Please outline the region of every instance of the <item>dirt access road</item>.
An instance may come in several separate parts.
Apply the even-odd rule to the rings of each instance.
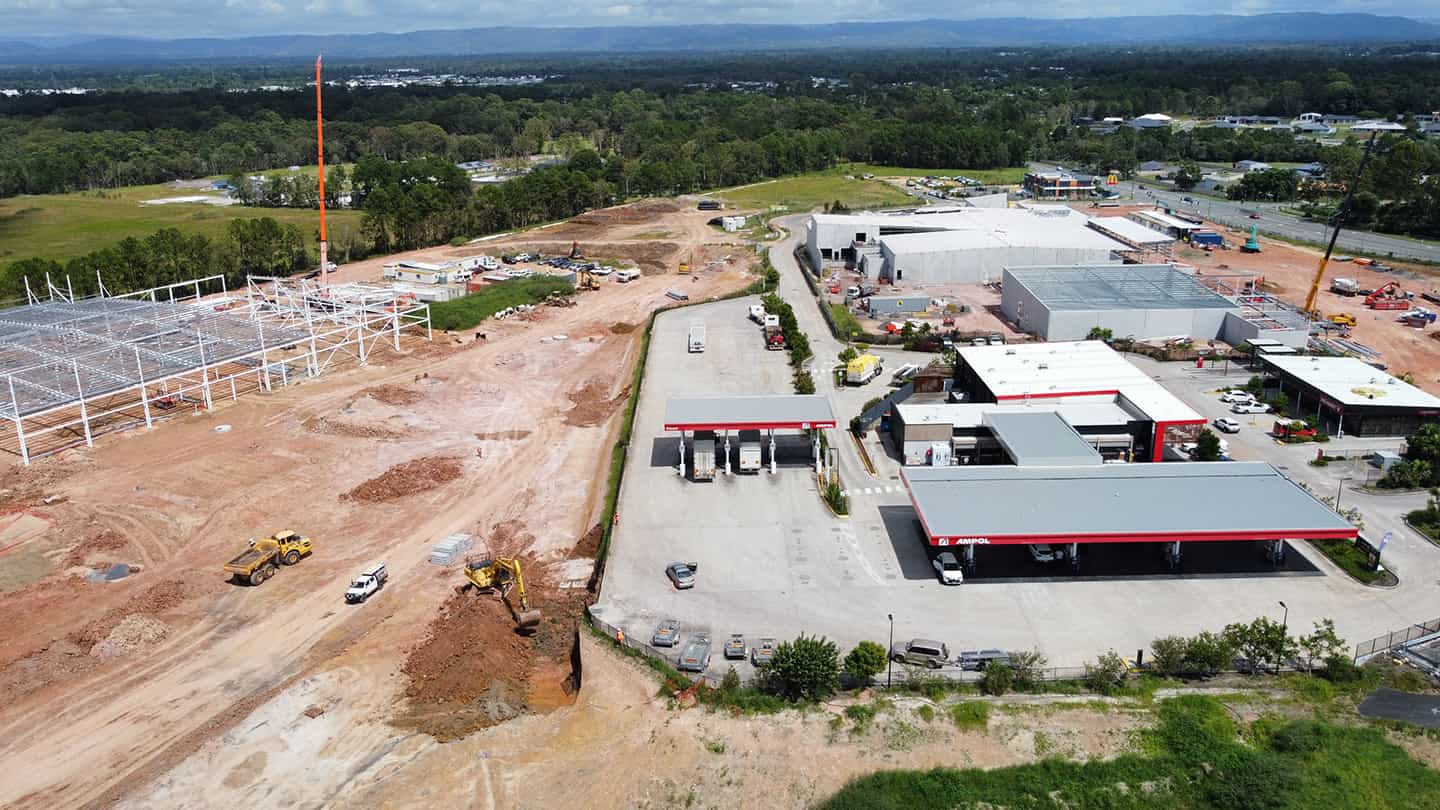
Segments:
[[[0,710],[0,807],[110,807],[129,793],[161,790],[178,767],[208,744],[219,744],[249,764],[221,782],[263,788],[271,805],[315,805],[369,766],[375,745],[393,748],[431,738],[422,719],[402,729],[405,664],[459,580],[458,566],[441,569],[424,562],[433,542],[462,530],[526,556],[538,587],[555,582],[597,513],[611,439],[646,314],[666,302],[665,288],[682,284],[695,299],[741,287],[748,275],[736,266],[703,272],[689,281],[662,275],[581,295],[574,309],[539,308],[535,319],[486,323],[486,341],[438,336],[435,344],[412,343],[400,353],[377,353],[366,368],[342,369],[308,383],[100,440],[95,447],[4,472],[0,493],[5,509],[46,525],[11,552],[42,553],[50,575],[0,596],[0,682],[8,699]],[[367,678],[387,687],[365,713],[366,747],[349,749],[342,734],[320,738],[323,762],[295,761],[302,743],[283,738],[247,750],[255,712],[285,714],[297,698],[307,701],[294,715],[323,733],[328,706],[357,702]],[[226,582],[219,567],[254,536],[290,527],[315,537],[317,553],[256,589]],[[345,606],[340,595],[356,570],[380,558],[390,566],[392,584],[364,606]],[[564,703],[560,672],[539,673],[525,704],[533,708]],[[111,584],[87,584],[78,575],[98,563],[136,562],[141,573]],[[280,767],[314,767],[297,781],[275,781],[265,759]],[[199,793],[174,802],[184,806],[212,806],[215,797]],[[471,659],[460,648],[449,652],[462,665]]]

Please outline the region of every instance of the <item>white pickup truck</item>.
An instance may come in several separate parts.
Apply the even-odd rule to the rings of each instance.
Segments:
[[[687,348],[689,352],[694,353],[704,352],[706,347],[706,330],[704,325],[698,324],[693,324],[689,329],[687,341]]]
[[[388,573],[385,563],[380,562],[362,571],[352,582],[350,587],[345,593],[345,599],[347,603],[356,604],[365,602],[369,597],[383,588],[388,579]]]

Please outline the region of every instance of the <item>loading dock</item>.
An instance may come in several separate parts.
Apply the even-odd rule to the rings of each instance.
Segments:
[[[752,395],[720,397],[671,397],[667,402],[663,430],[667,432],[678,431],[680,435],[679,452],[679,472],[682,477],[686,474],[685,436],[687,432],[712,431],[719,433],[723,440],[724,472],[731,475],[731,431],[764,431],[768,439],[771,474],[776,472],[776,450],[774,434],[776,430],[793,430],[814,431],[812,439],[816,474],[822,471],[820,430],[836,428],[836,420],[827,397],[820,395]]]

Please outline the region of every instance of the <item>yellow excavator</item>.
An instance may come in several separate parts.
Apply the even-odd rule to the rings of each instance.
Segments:
[[[577,271],[577,278],[576,291],[590,291],[599,290],[600,286],[593,272],[593,265],[589,263],[582,263]],[[569,256],[572,261],[577,261],[583,259],[584,255],[578,244],[578,241],[573,241]]]
[[[521,565],[518,559],[501,557],[492,559],[467,560],[464,570],[464,576],[477,592],[495,592],[504,601],[514,617],[519,630],[529,630],[539,625],[542,617],[542,611],[530,609],[526,592]],[[515,608],[508,595],[512,589],[518,591],[519,612]]]

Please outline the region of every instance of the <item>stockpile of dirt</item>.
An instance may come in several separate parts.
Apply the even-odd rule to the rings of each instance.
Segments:
[[[422,394],[407,388],[391,384],[382,384],[362,390],[360,394],[385,404],[398,407],[418,404],[423,398]]]
[[[70,567],[84,565],[90,562],[92,555],[106,555],[105,560],[110,561],[117,555],[113,553],[127,548],[129,544],[128,540],[118,532],[109,529],[105,529],[83,540],[69,551],[64,560],[64,567]]]
[[[358,424],[339,420],[326,416],[322,416],[308,420],[304,424],[305,429],[310,432],[323,435],[331,435],[355,438],[380,439],[397,439],[405,435],[401,432],[378,426]]]
[[[402,669],[408,681],[404,693],[409,705],[394,724],[430,734],[443,743],[521,715],[526,709],[525,697],[535,656],[530,640],[517,634],[513,618],[502,601],[493,596],[466,591],[450,596],[430,626],[428,638],[409,652]]]
[[[568,426],[591,427],[602,424],[620,407],[624,404],[629,395],[629,386],[625,387],[619,394],[612,398],[608,396],[608,386],[598,381],[592,380],[567,396],[574,406],[567,412],[565,422]]]
[[[681,247],[679,243],[667,241],[642,241],[638,242],[591,242],[584,245],[587,255],[607,259],[633,262],[647,276],[675,271]],[[527,251],[555,255],[569,252],[570,242],[540,241],[523,243],[520,247]]]
[[[596,210],[575,217],[571,222],[581,224],[606,226],[647,223],[662,216],[683,210],[687,207],[678,201],[665,199],[649,199],[628,205]]]
[[[571,556],[578,558],[595,558],[598,553],[601,541],[604,534],[604,526],[598,522],[579,540],[573,550]]]
[[[633,332],[638,328],[637,324],[621,322],[613,323],[609,328],[610,332],[614,334],[629,334]]]
[[[485,539],[485,545],[490,554],[497,556],[516,557],[527,551],[536,539],[523,521],[518,518],[497,523]],[[539,581],[534,578],[537,572],[531,572],[532,564],[529,559],[522,561],[527,573],[527,580],[532,580],[528,585],[533,589]]]
[[[366,481],[340,496],[341,501],[385,502],[425,491],[457,479],[463,474],[463,463],[457,456],[432,456],[416,459],[395,465],[379,476]]]
[[[177,606],[184,601],[188,594],[187,586],[182,580],[168,580],[156,584],[143,591],[123,605],[112,609],[69,636],[69,640],[87,649],[94,646],[103,640],[129,616],[153,616],[161,614]]]
[[[90,649],[89,654],[101,661],[142,651],[149,646],[163,640],[168,633],[169,628],[162,622],[151,617],[138,614],[131,614],[122,619],[109,634]]]

